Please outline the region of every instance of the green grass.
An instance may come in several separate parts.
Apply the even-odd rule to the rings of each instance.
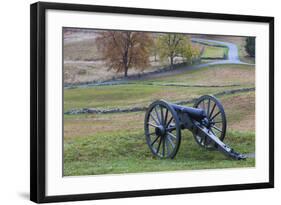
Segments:
[[[78,137],[73,140],[66,140],[64,146],[64,151],[65,155],[64,162],[64,175],[89,175],[113,173],[124,173],[143,172],[164,171],[181,170],[204,169],[223,168],[246,167],[250,167],[255,166],[255,159],[248,159],[244,161],[238,161],[230,159],[217,151],[210,151],[198,146],[189,132],[184,131],[180,149],[175,159],[171,160],[161,160],[153,157],[145,141],[142,130],[138,130],[140,131],[112,133],[107,135],[98,135],[86,137]],[[239,152],[246,153],[254,152],[254,133],[244,133],[230,132],[227,139],[225,141]]]
[[[223,47],[206,46],[205,45],[204,51],[201,57],[202,58],[208,58],[206,59],[211,58],[211,59],[215,58],[213,59],[220,58],[224,58],[225,56],[228,52],[227,48]]]

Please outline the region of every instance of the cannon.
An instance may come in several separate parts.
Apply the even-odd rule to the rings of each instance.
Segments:
[[[197,99],[193,107],[182,106],[177,104],[170,103],[163,100],[158,100],[152,103],[148,108],[145,115],[144,126],[146,141],[153,155],[154,155],[160,158],[169,158],[173,159],[176,155],[179,149],[181,141],[181,131],[184,129],[191,131],[197,144],[200,146],[210,150],[217,150],[232,158],[237,160],[246,159],[246,156],[235,151],[223,142],[225,138],[227,123],[224,109],[220,101],[216,97],[209,95],[204,95]]]

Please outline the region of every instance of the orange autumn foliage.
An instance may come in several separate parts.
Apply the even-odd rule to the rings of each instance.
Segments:
[[[128,75],[128,70],[131,68],[140,69],[144,69],[149,66],[149,61],[150,47],[152,44],[152,39],[151,34],[143,32],[118,31],[105,31],[103,32],[99,32],[96,41],[98,49],[101,55],[104,59],[107,67],[116,71],[117,72],[124,72],[124,76],[127,77]]]

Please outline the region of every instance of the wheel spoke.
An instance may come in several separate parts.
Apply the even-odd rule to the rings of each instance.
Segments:
[[[169,135],[167,135],[166,138],[167,138],[169,143],[170,143],[174,150],[175,146],[175,145],[172,140],[171,140]]]
[[[206,148],[207,144],[207,135],[204,135],[204,142],[203,144]]]
[[[166,137],[165,141],[167,153],[168,157],[170,154],[170,150],[168,142],[167,137]]]
[[[148,124],[156,128],[160,127],[150,122],[148,122]]]
[[[151,144],[151,146],[153,146],[157,140],[158,140],[160,136],[157,136]]]
[[[213,128],[210,128],[210,130],[213,134],[214,135],[216,136],[215,132],[211,129]]]
[[[216,124],[223,123],[223,121],[213,121],[212,124]]]
[[[206,135],[202,136],[204,137],[199,136],[200,139],[199,142],[201,145],[205,146],[206,140]]]
[[[222,130],[214,125],[214,126],[211,127],[215,129],[218,130],[216,131],[222,132]]]
[[[167,134],[175,139],[177,139],[177,137],[173,134],[171,132],[167,132]]]
[[[177,127],[173,126],[171,127],[166,128],[166,131],[170,132],[177,129],[175,128]]]
[[[160,119],[159,114],[156,107],[155,106],[155,110],[154,108],[158,121],[160,125],[161,124],[161,120]]]
[[[208,116],[209,116],[210,108],[210,99],[209,97],[208,102],[207,115]]]
[[[171,117],[168,122],[166,126],[166,128],[169,126],[173,119],[173,117]]]
[[[168,114],[168,109],[166,107],[166,110],[164,122],[164,126],[166,126]]]
[[[203,137],[200,137],[200,139],[199,143],[202,144],[203,140]]]
[[[162,141],[162,137],[160,137],[160,141],[157,148],[157,153],[159,153],[159,151]]]
[[[150,115],[157,125],[161,124],[155,119],[155,118],[152,113]]]
[[[202,101],[203,106],[203,110],[206,110],[205,105],[205,100]]]
[[[164,119],[163,108],[164,107],[160,106],[161,116],[161,125],[164,125]]]
[[[164,158],[165,154],[165,140],[163,136],[162,142],[163,140],[162,151],[162,155]]]
[[[216,105],[215,101],[211,111],[209,115],[209,120],[211,118],[214,110],[216,106]]]
[[[150,136],[151,135],[156,135],[156,133],[154,132],[152,132],[147,134]]]
[[[155,118],[152,113],[150,115],[154,122],[158,125],[161,123],[159,122],[155,119]]]
[[[209,120],[212,120],[222,112],[220,111],[219,111]]]

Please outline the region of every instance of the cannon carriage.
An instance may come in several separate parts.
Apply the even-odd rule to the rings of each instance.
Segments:
[[[182,130],[186,129],[192,132],[194,138],[198,145],[207,149],[220,151],[233,159],[241,160],[246,158],[244,155],[236,152],[223,142],[225,138],[227,124],[226,117],[223,106],[219,100],[213,96],[209,95],[204,95],[197,99],[193,107],[183,106],[167,102],[163,100],[157,100],[150,105],[146,112],[144,123],[144,129],[147,143],[153,155],[154,155],[160,158],[174,158],[179,150],[182,135],[181,134]]]

